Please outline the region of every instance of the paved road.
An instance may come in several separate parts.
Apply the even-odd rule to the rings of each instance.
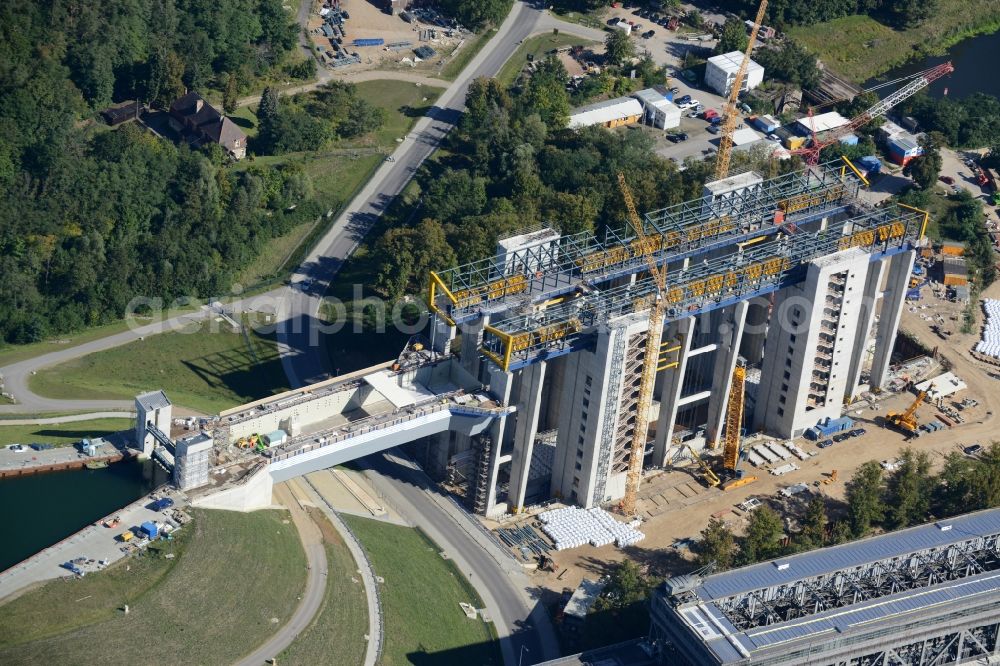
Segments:
[[[495,625],[505,662],[509,666],[517,663],[522,647],[526,647],[523,664],[530,664],[559,657],[559,649],[547,612],[529,596],[530,582],[518,564],[497,547],[467,513],[438,491],[429,478],[413,463],[388,453],[368,457],[362,461],[375,488],[409,521],[422,529],[444,550],[479,593]]]
[[[39,425],[49,425],[108,418],[130,418],[136,416],[132,405],[128,409],[117,411],[110,411],[92,412],[54,417],[34,418],[12,419],[4,419],[0,424],[6,426]]]
[[[216,312],[209,307],[203,308],[130,329],[124,332],[45,354],[0,368],[0,376],[4,378],[5,391],[11,392],[18,400],[16,404],[0,405],[0,414],[38,413],[49,411],[90,410],[104,410],[133,411],[135,402],[129,400],[68,400],[48,398],[34,394],[28,387],[29,377],[39,370],[84,356],[88,354],[120,346],[162,332],[179,330],[189,323],[216,316]],[[226,308],[238,310],[276,309],[274,302],[284,290],[275,290],[227,303]]]
[[[237,666],[259,666],[274,658],[290,645],[299,634],[311,623],[325,596],[328,571],[326,552],[319,529],[298,503],[286,486],[279,484],[273,489],[276,501],[288,508],[301,540],[306,555],[308,570],[306,584],[301,600],[289,621],[282,626],[277,633],[252,653],[237,663]]]
[[[430,156],[460,117],[469,83],[479,76],[495,76],[520,42],[532,35],[554,29],[589,39],[603,40],[605,32],[560,21],[519,1],[497,32],[442,95],[427,116],[419,119],[408,137],[372,177],[292,275],[292,283],[281,302],[278,338],[284,371],[292,387],[319,381],[329,375],[329,363],[320,346],[323,327],[318,318],[320,296],[372,225],[407,184],[425,159]],[[510,666],[518,662],[522,644],[528,649],[524,663],[532,663],[558,656],[558,646],[544,608],[532,608],[523,583],[516,582],[516,572],[507,571],[459,521],[471,521],[458,510],[455,516],[433,499],[435,491],[409,479],[394,479],[392,473],[382,481],[387,494],[396,494],[411,511],[410,520],[422,527],[471,574],[470,581],[485,601],[500,637],[505,663]],[[307,279],[314,281],[307,291],[293,285]]]
[[[308,278],[316,282],[310,293],[290,288],[282,302],[284,308],[278,315],[286,324],[279,333],[279,345],[286,374],[294,386],[303,385],[327,377],[330,369],[325,355],[319,352],[319,341],[324,329],[317,316],[321,302],[319,297],[370,228],[415,174],[420,165],[430,156],[460,117],[469,83],[476,78],[496,75],[520,42],[532,35],[558,29],[563,32],[594,40],[604,40],[603,31],[561,21],[546,13],[518,1],[497,32],[441,96],[430,112],[416,123],[408,138],[376,172],[363,189],[342,212],[328,232],[316,245],[293,275],[293,282]]]

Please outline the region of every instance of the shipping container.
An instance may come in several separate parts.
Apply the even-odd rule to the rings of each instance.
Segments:
[[[140,529],[149,539],[153,539],[157,538],[158,534],[158,530],[157,526],[154,522],[150,521],[146,521],[141,524]]]
[[[354,40],[353,45],[357,47],[378,46],[384,45],[384,38],[359,38]]]

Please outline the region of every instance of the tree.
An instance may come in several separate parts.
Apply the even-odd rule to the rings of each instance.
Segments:
[[[929,510],[934,481],[930,474],[930,460],[926,451],[916,451],[909,448],[903,450],[898,466],[888,478],[885,504],[888,508],[886,515],[889,526],[895,529],[903,528],[925,521]]]
[[[736,552],[736,544],[734,536],[724,522],[717,518],[712,518],[701,533],[701,538],[693,548],[698,564],[705,566],[714,563],[716,571],[723,571],[732,567]]]
[[[519,98],[520,105],[525,115],[532,112],[537,114],[549,129],[563,129],[568,122],[569,110],[569,97],[566,89],[567,71],[560,61],[551,56],[544,60],[530,77]]]
[[[238,95],[237,78],[235,74],[231,73],[227,75],[225,86],[223,92],[223,109],[226,114],[231,114],[236,111],[238,102]]]
[[[766,506],[761,506],[751,513],[745,534],[740,541],[740,553],[738,559],[739,564],[746,565],[774,558],[781,554],[782,547],[780,541],[783,535],[783,527],[781,518],[773,510]]]
[[[745,24],[739,18],[731,17],[726,20],[722,28],[721,34],[715,49],[715,54],[725,54],[733,51],[744,52],[748,44],[748,37]]]
[[[594,604],[597,611],[622,609],[647,599],[652,588],[652,583],[633,561],[626,559],[616,565],[608,575],[608,580],[599,598]]]
[[[612,66],[621,66],[623,62],[632,58],[635,54],[635,46],[631,39],[623,31],[617,30],[612,30],[605,39],[605,58],[607,63]]]
[[[909,162],[904,169],[904,174],[910,176],[921,188],[928,189],[934,186],[937,181],[943,162],[940,152],[938,140],[939,136],[935,137],[934,133],[926,133],[920,140],[920,144],[923,149],[923,154]]]
[[[691,9],[686,12],[685,17],[685,21],[692,27],[698,29],[702,28],[704,24],[704,20],[699,11],[695,9]]]
[[[257,112],[257,116],[260,123],[262,125],[272,122],[277,118],[279,105],[278,94],[268,86],[264,88],[258,108]]]
[[[845,487],[848,506],[848,520],[852,533],[855,538],[866,536],[874,524],[880,523],[884,514],[882,469],[876,461],[868,461],[860,466]]]
[[[794,40],[789,38],[784,40],[778,47],[768,47],[757,50],[754,57],[757,62],[763,66],[768,76],[806,89],[813,88],[818,85],[820,77],[817,57]]]
[[[827,536],[827,527],[828,521],[826,513],[826,505],[823,497],[812,497],[807,507],[802,529],[797,538],[797,545],[804,550],[819,548],[826,544]]]

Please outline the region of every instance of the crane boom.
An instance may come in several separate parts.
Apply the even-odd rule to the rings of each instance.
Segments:
[[[623,173],[618,173],[618,182],[628,213],[628,218],[638,238],[657,290],[655,300],[650,311],[636,411],[634,430],[626,479],[625,494],[621,503],[621,510],[624,515],[635,514],[637,492],[641,480],[642,466],[648,434],[648,416],[653,394],[654,383],[658,364],[661,334],[664,317],[664,298],[666,272],[656,261],[654,244],[645,233],[642,221],[636,209],[633,198]]]
[[[688,444],[686,446],[690,452],[693,458],[701,468],[705,479],[709,486],[714,487],[721,485],[722,481],[714,471],[706,464],[695,450]]]
[[[719,149],[716,161],[715,178],[720,179],[725,178],[728,174],[730,160],[733,144],[733,134],[739,117],[736,105],[750,61],[752,51],[768,5],[768,0],[761,0],[757,15],[750,33],[742,61],[734,79],[723,113],[724,117]]]
[[[826,133],[821,141],[814,139],[812,145],[791,151],[792,154],[805,155],[808,163],[818,164],[820,151],[827,146],[835,143],[845,136],[852,133],[875,118],[882,116],[889,110],[901,102],[917,93],[934,81],[955,71],[951,62],[947,62],[922,72],[906,85],[882,99],[865,111],[854,118],[847,124]]]

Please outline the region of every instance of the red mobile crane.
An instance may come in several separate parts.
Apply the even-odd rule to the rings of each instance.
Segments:
[[[824,134],[822,141],[818,138],[814,128],[811,143],[807,146],[790,151],[793,154],[803,155],[805,160],[810,164],[818,164],[820,151],[824,148],[837,142],[843,137],[853,132],[873,119],[884,115],[888,110],[938,79],[953,72],[954,68],[951,62],[947,62],[920,73],[909,83],[881,100],[864,112],[852,119],[849,123]]]

